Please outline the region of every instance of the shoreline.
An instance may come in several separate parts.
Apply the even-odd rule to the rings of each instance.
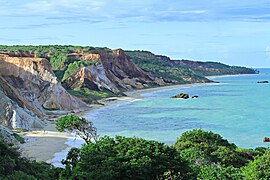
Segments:
[[[248,76],[257,75],[260,73],[255,73],[257,74],[239,74],[225,75],[217,75],[209,76],[205,76],[207,79],[216,78],[222,77],[220,78],[225,77],[232,77],[237,76],[235,77],[240,76]]]
[[[25,143],[21,144],[20,145],[20,150],[23,157],[26,157],[33,160],[42,161],[46,161],[54,156],[55,153],[60,150],[67,148],[67,146],[65,143],[67,139],[70,135],[66,133],[62,133],[57,131],[55,128],[55,124],[49,124],[45,126],[43,130],[37,130],[21,133],[22,137],[25,139]]]
[[[78,138],[76,139],[73,135],[66,133],[62,133],[58,132],[55,128],[55,120],[50,119],[45,122],[49,125],[45,125],[44,129],[27,132],[23,133],[23,137],[25,138],[26,142],[20,145],[20,148],[23,156],[35,160],[40,161],[44,161],[52,164],[58,167],[63,167],[61,160],[65,158],[69,150],[74,146],[79,148],[84,142]],[[122,101],[131,101],[144,98],[143,94],[151,93],[153,92],[172,89],[176,88],[180,88],[194,86],[199,86],[216,85],[219,83],[195,83],[191,84],[183,84],[173,85],[158,87],[143,89],[138,89],[122,92],[127,96],[121,97],[112,97],[103,99],[98,101],[104,105],[95,104],[91,104],[86,110],[75,113],[75,115],[82,116],[87,113],[90,113],[95,110],[116,104]],[[249,74],[242,74],[238,75],[231,75],[211,76],[206,77],[208,78],[213,78],[229,76],[234,76],[251,75]]]
[[[147,89],[138,89],[124,92],[122,92],[128,96],[124,97],[112,97],[103,99],[98,101],[104,105],[95,105],[89,109],[85,111],[81,112],[76,115],[81,116],[85,114],[90,113],[101,108],[105,108],[109,106],[115,105],[121,102],[125,102],[132,101],[145,98],[142,94],[150,93],[158,91],[167,90],[176,88],[180,88],[194,86],[216,85],[217,85],[217,83],[196,83],[192,84],[184,84],[167,86],[151,88]],[[52,158],[48,159],[46,162],[54,165],[58,167],[63,167],[62,163],[61,165],[61,160],[65,158],[69,150],[74,147],[80,148],[81,146],[84,142],[82,139],[78,138],[77,139],[73,136],[70,136],[66,138],[66,143],[65,141],[66,148],[62,149],[59,151],[55,152],[55,153]]]

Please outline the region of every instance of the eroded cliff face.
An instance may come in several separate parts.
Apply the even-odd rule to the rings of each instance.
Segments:
[[[110,91],[115,93],[119,93],[120,92],[116,86],[111,81],[107,76],[104,68],[102,64],[101,63],[97,63],[99,64],[92,65],[85,67],[82,68],[78,71],[68,78],[67,78],[65,82],[68,87],[72,89],[74,89],[80,87],[87,87],[87,88],[92,90],[99,91],[106,89]]]
[[[86,107],[86,104],[69,94],[62,86],[55,76],[48,61],[48,60],[40,58],[24,57],[12,57],[7,54],[0,54],[0,92],[1,96],[0,107],[0,123],[11,128],[21,128],[26,129],[40,127],[43,125],[40,119],[42,119],[49,111],[47,110],[72,110]]]
[[[0,138],[6,142],[6,143],[15,145],[19,145],[19,141],[15,138],[13,134],[15,134],[8,129],[3,126],[0,125]]]
[[[47,59],[39,58],[17,57],[11,57],[7,55],[0,55],[0,74],[8,83],[19,91],[19,94],[40,111],[44,113],[46,109],[53,110],[70,110],[79,108],[85,106],[85,104],[79,100],[68,94],[66,90],[62,87],[60,82],[58,82]]]
[[[28,130],[34,128],[40,128],[44,126],[44,122],[39,118],[43,115],[33,107],[25,100],[19,96],[17,92],[11,87],[9,85],[1,76],[0,79],[0,125],[2,125],[11,129],[15,129],[17,128],[24,129]]]
[[[125,53],[121,50],[95,50],[97,51],[92,51],[90,55],[80,55],[79,58],[77,54],[77,58],[85,60],[98,60],[98,62],[94,65],[87,66],[82,68],[78,71],[65,80],[65,82],[69,88],[74,89],[80,87],[86,87],[92,90],[102,90],[106,89],[114,93],[118,93],[125,90],[145,88],[146,87],[156,85],[162,85],[166,84],[163,78],[158,78],[153,76],[149,73],[136,66]]]

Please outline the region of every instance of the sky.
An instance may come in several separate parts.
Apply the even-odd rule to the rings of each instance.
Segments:
[[[207,61],[217,61],[232,65],[237,65],[257,68],[262,67],[270,67],[270,0],[135,0],[31,0],[0,0],[0,44],[5,45],[46,45],[50,44],[107,47],[114,49],[120,48],[127,50],[147,50],[157,54],[169,56],[173,59],[185,59]]]

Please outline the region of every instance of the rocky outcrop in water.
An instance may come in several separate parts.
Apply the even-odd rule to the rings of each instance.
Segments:
[[[259,81],[256,83],[269,83],[269,81]]]
[[[189,95],[184,93],[179,93],[181,94],[178,94],[174,96],[170,97],[173,98],[177,98],[188,99],[189,97]]]

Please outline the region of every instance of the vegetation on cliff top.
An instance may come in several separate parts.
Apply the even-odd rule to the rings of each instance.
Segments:
[[[168,57],[164,56],[154,55],[153,53],[146,51],[126,51],[126,54],[130,56],[135,63],[140,67],[145,70],[153,72],[154,75],[176,80],[182,83],[206,82],[210,81],[206,79],[205,76],[221,75],[244,74],[254,74],[258,72],[254,69],[243,67],[226,65],[218,62],[204,62],[184,60],[172,60]]]
[[[199,75],[194,72],[194,70],[187,68],[182,68],[184,67],[174,65],[167,61],[164,61],[160,59],[155,55],[150,52],[140,51],[126,51],[126,54],[130,56],[133,62],[144,70],[152,72],[155,76],[178,81],[179,84],[189,83],[210,82],[208,79],[203,76]]]

